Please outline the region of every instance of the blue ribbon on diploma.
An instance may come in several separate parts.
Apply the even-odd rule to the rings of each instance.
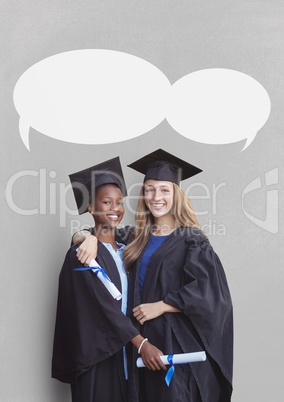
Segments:
[[[165,377],[165,381],[168,387],[169,387],[171,381],[174,373],[175,369],[174,365],[179,364],[185,364],[197,362],[201,362],[206,360],[206,355],[205,351],[200,351],[198,352],[184,353],[178,354],[164,355],[160,356],[160,357],[162,361],[165,365],[170,365],[170,367]],[[146,367],[141,357],[140,357],[138,358],[137,359],[136,364],[138,368],[142,367]]]
[[[104,269],[98,265],[97,266],[94,259],[93,262],[87,267],[82,267],[74,268],[74,271],[83,271],[92,270],[93,272],[97,277],[103,284],[104,285],[115,300],[119,300],[123,297],[122,296],[120,292],[116,287],[112,280],[109,277]]]
[[[104,269],[98,266],[93,266],[95,267],[86,266],[88,267],[82,267],[74,268],[74,271],[80,271],[93,270],[93,271],[97,277],[98,275],[98,273],[101,272],[104,277],[108,280],[113,283],[109,277],[108,276]]]
[[[167,359],[169,363],[171,366],[168,370],[166,375],[165,377],[165,381],[168,387],[169,387],[171,381],[174,373],[175,368],[173,362],[173,355],[168,355]]]

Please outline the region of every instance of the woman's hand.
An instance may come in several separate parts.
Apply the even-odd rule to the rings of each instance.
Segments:
[[[139,333],[138,335],[134,337],[131,341],[132,343],[139,352],[140,353],[144,363],[146,367],[150,370],[158,370],[162,369],[166,370],[167,368],[166,367],[160,358],[160,356],[164,354],[156,347],[152,344],[145,338],[143,338]]]
[[[143,345],[140,353],[144,363],[149,370],[154,370],[152,371],[164,369],[162,370],[167,370],[166,366],[164,364],[160,358],[159,356],[163,355],[163,353],[157,348],[154,345],[147,341]]]
[[[138,306],[136,306],[133,310],[133,314],[134,316],[137,320],[142,325],[147,321],[155,318],[163,314],[164,312],[164,306],[162,305],[166,304],[162,301],[158,301],[160,302],[142,304]]]
[[[94,260],[97,256],[97,248],[98,250],[97,242],[97,238],[90,234],[85,237],[85,239],[78,248],[77,253],[76,255],[79,261],[86,266],[88,266],[91,262],[93,258]]]
[[[167,312],[180,312],[180,310],[170,305],[163,302],[164,301],[159,301],[159,302],[141,304],[141,305],[137,306],[132,310],[134,316],[141,325],[142,325],[147,321],[158,317],[163,314]]]

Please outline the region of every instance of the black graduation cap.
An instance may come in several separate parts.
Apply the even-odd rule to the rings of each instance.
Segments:
[[[122,192],[123,197],[127,196],[127,192],[119,157],[114,158],[106,161],[81,171],[69,175],[79,214],[82,214],[88,211],[88,206],[95,195],[95,189],[105,184],[114,184],[118,186]]]
[[[169,181],[175,183],[179,186],[179,182],[195,175],[203,171],[202,170],[161,149],[155,151],[128,165],[127,166],[141,173],[145,174],[144,182],[150,179],[164,181]]]

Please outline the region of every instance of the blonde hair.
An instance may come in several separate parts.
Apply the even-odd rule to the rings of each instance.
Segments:
[[[152,228],[154,224],[154,219],[147,207],[144,200],[144,185],[140,191],[139,200],[137,206],[135,217],[136,226],[135,227],[135,238],[124,250],[123,256],[126,268],[128,270],[141,254],[150,238]],[[173,209],[172,211],[175,221],[177,227],[194,227],[202,230],[199,224],[189,198],[185,193],[177,184],[173,183],[173,188],[174,192],[173,199]]]

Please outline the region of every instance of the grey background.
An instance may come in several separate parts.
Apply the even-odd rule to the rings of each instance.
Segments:
[[[279,0],[246,1],[218,0],[213,1],[171,0],[139,1],[113,0],[95,1],[29,0],[25,1],[1,0],[1,189],[1,294],[1,329],[0,402],[64,402],[70,400],[69,387],[50,378],[50,369],[57,291],[57,278],[70,241],[71,231],[76,223],[91,224],[91,218],[68,215],[64,226],[60,225],[60,216],[63,210],[59,194],[60,183],[68,184],[68,174],[114,156],[120,155],[128,186],[140,180],[140,176],[126,168],[127,164],[144,154],[161,147],[202,168],[204,172],[194,180],[183,183],[184,188],[196,181],[211,189],[213,184],[224,184],[217,193],[217,211],[213,210],[212,190],[209,199],[193,199],[196,212],[209,212],[199,216],[200,224],[211,225],[210,239],[225,268],[230,286],[235,310],[235,343],[234,402],[279,402],[283,400],[283,264],[280,253],[283,244],[281,182],[283,170],[283,129],[284,3]],[[23,146],[18,129],[18,115],[13,105],[12,93],[15,83],[25,70],[42,59],[61,52],[84,48],[102,48],[123,51],[143,58],[158,67],[172,83],[186,74],[200,69],[218,67],[237,70],[252,76],[265,87],[270,96],[272,107],[269,119],[247,150],[241,152],[245,142],[219,146],[212,146],[191,141],[179,135],[164,121],[150,132],[133,140],[107,145],[77,145],[54,140],[31,130],[30,139],[31,153]],[[243,213],[241,199],[245,187],[259,176],[264,186],[245,197],[245,209],[252,215],[265,220],[266,204],[265,172],[279,168],[279,183],[271,187],[279,193],[279,204],[273,213],[279,208],[279,231],[275,235],[251,222]],[[23,216],[12,211],[5,200],[5,188],[9,178],[19,171],[30,170],[39,174],[41,168],[47,175],[45,196],[38,177],[24,176],[16,182],[13,191],[13,198],[18,205],[25,209],[39,208],[46,199],[47,212],[30,216]],[[124,223],[134,222],[131,211],[125,216]],[[72,193],[68,192],[68,207],[74,208]],[[196,187],[191,195],[204,195],[204,190]],[[56,205],[57,211],[50,210],[50,204]],[[50,177],[49,172],[56,172],[56,177]]]

